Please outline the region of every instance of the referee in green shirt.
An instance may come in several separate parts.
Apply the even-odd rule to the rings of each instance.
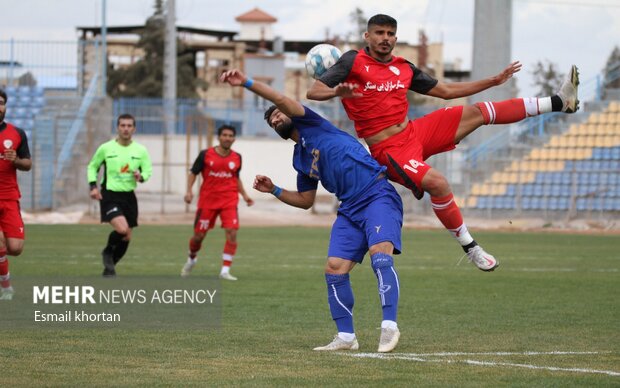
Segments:
[[[128,114],[121,114],[117,120],[117,138],[101,145],[96,151],[88,166],[88,179],[90,186],[90,198],[100,201],[101,222],[109,222],[114,230],[110,233],[107,244],[102,253],[104,269],[103,277],[112,277],[116,276],[115,267],[126,252],[131,238],[132,228],[137,226],[138,210],[137,200],[134,191],[138,182],[144,182],[149,179],[152,173],[152,164],[147,150],[144,146],[133,141],[132,137],[136,129],[134,116]],[[102,165],[104,170],[100,190],[97,184],[97,176]]]

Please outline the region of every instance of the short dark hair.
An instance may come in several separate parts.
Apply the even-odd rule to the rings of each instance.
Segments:
[[[285,140],[290,139],[292,130],[293,130],[293,126],[291,125],[279,128],[273,128],[271,124],[270,119],[271,116],[276,109],[278,109],[276,105],[272,105],[265,111],[264,118],[268,125],[274,129],[279,136]]]
[[[0,97],[2,97],[4,99],[5,103],[8,102],[8,98],[6,92],[2,89],[0,89]]]
[[[136,126],[136,122],[135,118],[131,114],[125,113],[120,115],[119,115],[117,119],[117,127],[120,123],[121,119],[131,119],[134,127]]]
[[[382,14],[377,14],[373,16],[368,20],[367,29],[370,29],[370,26],[374,25],[383,26],[390,26],[396,28],[397,28],[397,20],[392,17],[388,15]]]
[[[218,137],[221,136],[222,132],[225,130],[230,130],[232,131],[234,136],[236,136],[236,129],[234,126],[226,124],[220,126],[217,130]]]

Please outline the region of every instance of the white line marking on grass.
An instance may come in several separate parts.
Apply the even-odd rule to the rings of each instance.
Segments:
[[[421,362],[446,363],[463,363],[471,365],[486,366],[503,366],[543,370],[566,372],[603,374],[611,376],[620,376],[620,372],[614,371],[583,368],[568,368],[549,366],[543,366],[528,364],[523,364],[504,362],[495,362],[472,360],[468,359],[464,360],[456,360],[447,358],[441,359],[430,359],[426,357],[477,356],[489,355],[494,356],[519,355],[529,356],[536,355],[580,355],[609,354],[613,352],[577,352],[565,351],[533,352],[484,352],[478,353],[456,352],[422,353],[395,353],[391,354],[375,353],[342,353],[340,354],[358,358],[393,359]]]

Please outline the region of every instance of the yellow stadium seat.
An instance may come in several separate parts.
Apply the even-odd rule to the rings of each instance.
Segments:
[[[477,197],[475,196],[469,196],[467,199],[467,207],[470,208],[475,208],[477,204]]]
[[[599,123],[600,118],[600,114],[597,112],[595,112],[591,114],[587,122],[589,123],[587,124],[595,124]]]
[[[528,159],[533,160],[537,160],[541,159],[541,157],[542,149],[536,148],[534,150],[533,148],[528,157]]]
[[[506,185],[504,184],[496,184],[491,187],[491,195],[496,196],[498,196],[505,195],[506,191]]]
[[[575,148],[579,146],[579,144],[578,137],[574,136],[569,136],[568,139],[567,146],[570,148]]]
[[[608,109],[608,111],[611,112],[620,112],[620,102],[618,101],[613,101],[609,104]]]

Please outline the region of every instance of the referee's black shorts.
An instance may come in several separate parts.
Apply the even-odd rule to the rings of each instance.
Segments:
[[[105,190],[101,190],[102,198],[100,202],[101,222],[109,222],[114,218],[121,215],[125,217],[130,228],[138,226],[138,206],[137,199],[134,192],[116,192]]]

